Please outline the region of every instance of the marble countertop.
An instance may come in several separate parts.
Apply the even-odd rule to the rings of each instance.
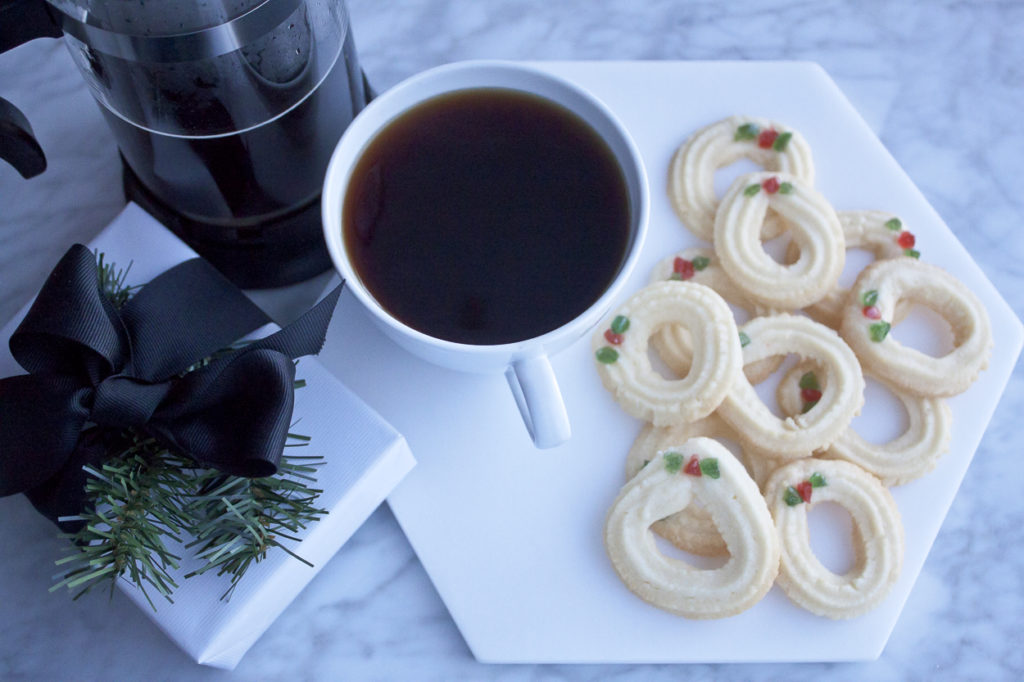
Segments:
[[[1024,371],[1013,376],[887,647],[878,662],[854,664],[668,666],[486,666],[476,663],[387,507],[379,509],[276,622],[232,674],[195,665],[122,596],[95,595],[73,605],[63,593],[48,594],[51,561],[58,547],[50,526],[19,498],[0,499],[0,513],[7,527],[0,586],[0,679],[448,679],[674,679],[682,675],[723,680],[773,679],[792,675],[831,679],[1022,679],[1024,673],[1024,503],[1019,495],[992,494],[1024,479],[1023,440],[1013,417],[1024,411]],[[1024,43],[1024,5],[1013,1],[966,3],[958,1],[866,3],[844,0],[829,3],[618,1],[460,0],[349,1],[360,59],[377,90],[433,65],[466,58],[555,59],[794,59],[817,61],[828,71],[1022,318],[1024,195],[1014,184],[1024,171]],[[9,166],[0,166],[0,321],[8,318],[35,292],[50,267],[71,241],[89,241],[123,205],[115,145],[61,42],[41,39],[0,56],[0,94],[27,113],[51,163],[45,174],[25,182]],[[284,312],[309,293],[310,286],[266,295],[268,303]],[[38,599],[13,598],[28,592]]]

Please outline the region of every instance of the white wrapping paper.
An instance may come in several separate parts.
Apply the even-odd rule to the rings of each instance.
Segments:
[[[329,513],[298,535],[303,542],[287,546],[312,564],[311,568],[280,550],[270,552],[264,561],[251,566],[227,603],[219,599],[230,585],[228,576],[217,577],[215,570],[186,580],[182,577],[197,564],[186,561],[172,575],[179,584],[171,604],[150,589],[156,611],[151,608],[144,595],[126,580],[119,583],[121,590],[155,621],[158,626],[197,662],[226,669],[234,668],[243,655],[415,464],[404,438],[310,356],[298,361],[296,379],[306,379],[306,386],[295,393],[294,431],[310,437],[310,443],[295,454],[324,456],[325,464],[318,469],[316,486],[324,491],[316,503]],[[130,204],[89,246],[103,252],[106,260],[124,268],[131,262],[128,283],[143,284],[177,263],[195,256],[193,251],[135,204]],[[24,373],[10,355],[6,342],[27,310],[27,306],[0,330],[0,377]]]

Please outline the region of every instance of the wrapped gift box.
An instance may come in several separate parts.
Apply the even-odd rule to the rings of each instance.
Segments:
[[[173,594],[173,604],[151,593],[155,611],[135,585],[122,579],[117,585],[172,639],[199,663],[232,670],[252,645],[415,464],[404,438],[312,357],[304,357],[297,364],[296,379],[304,379],[307,386],[295,392],[294,429],[312,439],[300,454],[323,456],[314,487],[324,490],[316,504],[329,512],[299,534],[302,543],[288,548],[314,565],[310,567],[279,550],[268,553],[266,560],[251,566],[227,602],[220,599],[229,586],[229,576],[217,576],[215,570],[186,580],[184,576],[195,565],[183,560],[181,568],[171,574],[180,586]],[[105,254],[106,261],[130,269],[127,280],[131,284],[143,284],[175,264],[196,256],[194,252],[139,207],[131,203],[89,246]],[[0,330],[0,377],[24,373],[8,352],[7,340],[27,311],[28,304]],[[51,572],[51,566],[43,565],[38,570]]]

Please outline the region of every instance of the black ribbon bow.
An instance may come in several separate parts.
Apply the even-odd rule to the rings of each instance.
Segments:
[[[101,289],[94,255],[83,245],[75,245],[63,256],[9,342],[12,355],[29,374],[0,379],[0,496],[24,492],[39,511],[52,520],[81,512],[85,502],[83,465],[100,463],[123,440],[126,427],[134,427],[202,465],[235,475],[259,477],[275,474],[284,446],[294,406],[294,357],[319,353],[341,289],[341,285],[296,321],[272,335],[221,355],[220,351],[269,321],[267,316],[207,262],[200,259],[185,261],[150,281],[118,311]],[[208,365],[187,371],[216,353]]]

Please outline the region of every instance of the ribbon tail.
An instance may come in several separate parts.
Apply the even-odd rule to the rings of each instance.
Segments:
[[[343,281],[319,302],[294,321],[279,331],[255,342],[246,347],[246,350],[269,349],[282,353],[293,359],[306,355],[317,355],[323,346],[328,328],[342,290],[344,286]]]
[[[81,514],[91,502],[86,492],[86,485],[89,475],[83,467],[88,466],[99,468],[110,455],[123,450],[129,446],[128,440],[120,433],[105,429],[93,428],[83,432],[76,447],[59,471],[44,482],[25,493],[37,511],[59,527],[63,532],[74,533],[85,524],[81,521],[60,521],[59,519]]]
[[[20,375],[0,380],[0,497],[26,491],[39,485],[60,470],[74,450],[88,411],[82,404],[90,390],[78,387],[74,381],[65,377],[49,375]]]

